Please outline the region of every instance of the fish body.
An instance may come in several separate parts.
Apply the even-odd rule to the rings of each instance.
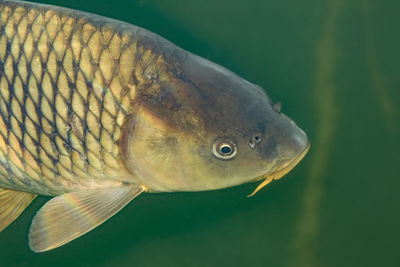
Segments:
[[[219,189],[265,178],[263,185],[286,174],[307,153],[309,145],[307,136],[294,122],[280,112],[280,106],[273,106],[271,101],[262,89],[220,66],[190,53],[149,31],[130,24],[83,12],[64,8],[18,1],[0,1],[0,203],[11,203],[0,208],[0,230],[12,222],[37,195],[57,196],[43,206],[34,218],[30,232],[30,247],[35,251],[45,251],[64,244],[94,228],[117,212],[142,192],[194,191]]]
[[[138,41],[137,35],[138,27],[116,22],[89,14],[58,8],[26,3],[5,1],[0,4],[1,31],[0,44],[1,87],[0,146],[1,151],[0,182],[1,187],[48,195],[56,195],[85,188],[118,185],[121,181],[132,182],[132,176],[126,170],[120,156],[119,142],[123,126],[135,100],[138,96],[138,88],[145,85],[144,75],[153,67],[157,56]],[[135,65],[141,66],[141,70],[133,73]]]

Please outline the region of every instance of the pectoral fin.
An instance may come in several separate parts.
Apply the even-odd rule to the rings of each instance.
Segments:
[[[16,219],[19,217],[19,216],[32,201],[36,196],[35,194],[12,190],[6,189],[0,189],[0,232],[3,230]]]
[[[36,252],[41,252],[56,248],[86,233],[99,225],[111,217],[122,209],[126,205],[143,191],[142,187],[138,185],[130,185],[114,188],[100,189],[76,192],[69,193],[58,196],[47,202],[36,214],[32,222],[29,235],[29,245],[32,250]]]

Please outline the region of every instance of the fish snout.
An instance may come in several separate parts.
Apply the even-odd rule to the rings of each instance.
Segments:
[[[273,166],[269,173],[259,178],[265,180],[260,184],[257,187],[248,197],[250,197],[257,193],[260,189],[264,187],[274,180],[277,180],[281,178],[293,169],[303,158],[307,153],[310,147],[310,143],[305,132],[298,127],[291,119],[285,116],[286,122],[285,120],[284,126],[274,138],[271,144],[274,144],[273,153],[272,153],[275,157]]]
[[[279,135],[277,136],[275,141],[276,143],[275,151],[277,156],[275,168],[276,172],[288,169],[292,169],[305,155],[307,153],[310,146],[310,143],[307,136],[305,132],[296,125],[294,121],[282,114],[286,118],[283,124]]]
[[[299,128],[292,121],[289,123],[293,123],[296,128],[281,135],[279,139],[282,139],[277,142],[276,151],[280,160],[286,160],[286,159],[290,160],[297,157],[301,153],[306,149],[309,143],[307,136],[303,130]]]

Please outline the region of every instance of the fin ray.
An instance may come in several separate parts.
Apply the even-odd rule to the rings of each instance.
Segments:
[[[136,185],[131,185],[113,188],[101,189],[67,193],[56,197],[47,202],[37,213],[33,219],[29,234],[29,245],[32,250],[36,252],[41,252],[53,249],[67,243],[80,236],[88,232],[104,222],[119,211],[138,195],[143,192],[143,187]]]
[[[19,217],[19,216],[34,199],[38,195],[30,193],[8,189],[0,189],[0,232],[3,230],[15,220]]]

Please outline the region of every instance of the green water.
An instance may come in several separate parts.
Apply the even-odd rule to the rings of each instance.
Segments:
[[[399,2],[394,0],[302,0],[246,0],[198,0],[194,1],[122,0],[105,1],[87,0],[47,0],[42,2],[75,8],[130,22],[154,31],[186,49],[229,68],[243,77],[264,87],[272,99],[283,103],[283,111],[295,120],[308,134],[312,144],[309,154],[289,175],[264,189],[252,198],[245,198],[257,185],[251,184],[220,191],[192,193],[144,194],[102,226],[65,246],[43,254],[35,254],[29,250],[27,239],[30,222],[35,212],[48,198],[40,198],[14,223],[0,234],[0,266],[283,266],[287,267],[298,266],[399,266],[400,232],[400,67]]]

